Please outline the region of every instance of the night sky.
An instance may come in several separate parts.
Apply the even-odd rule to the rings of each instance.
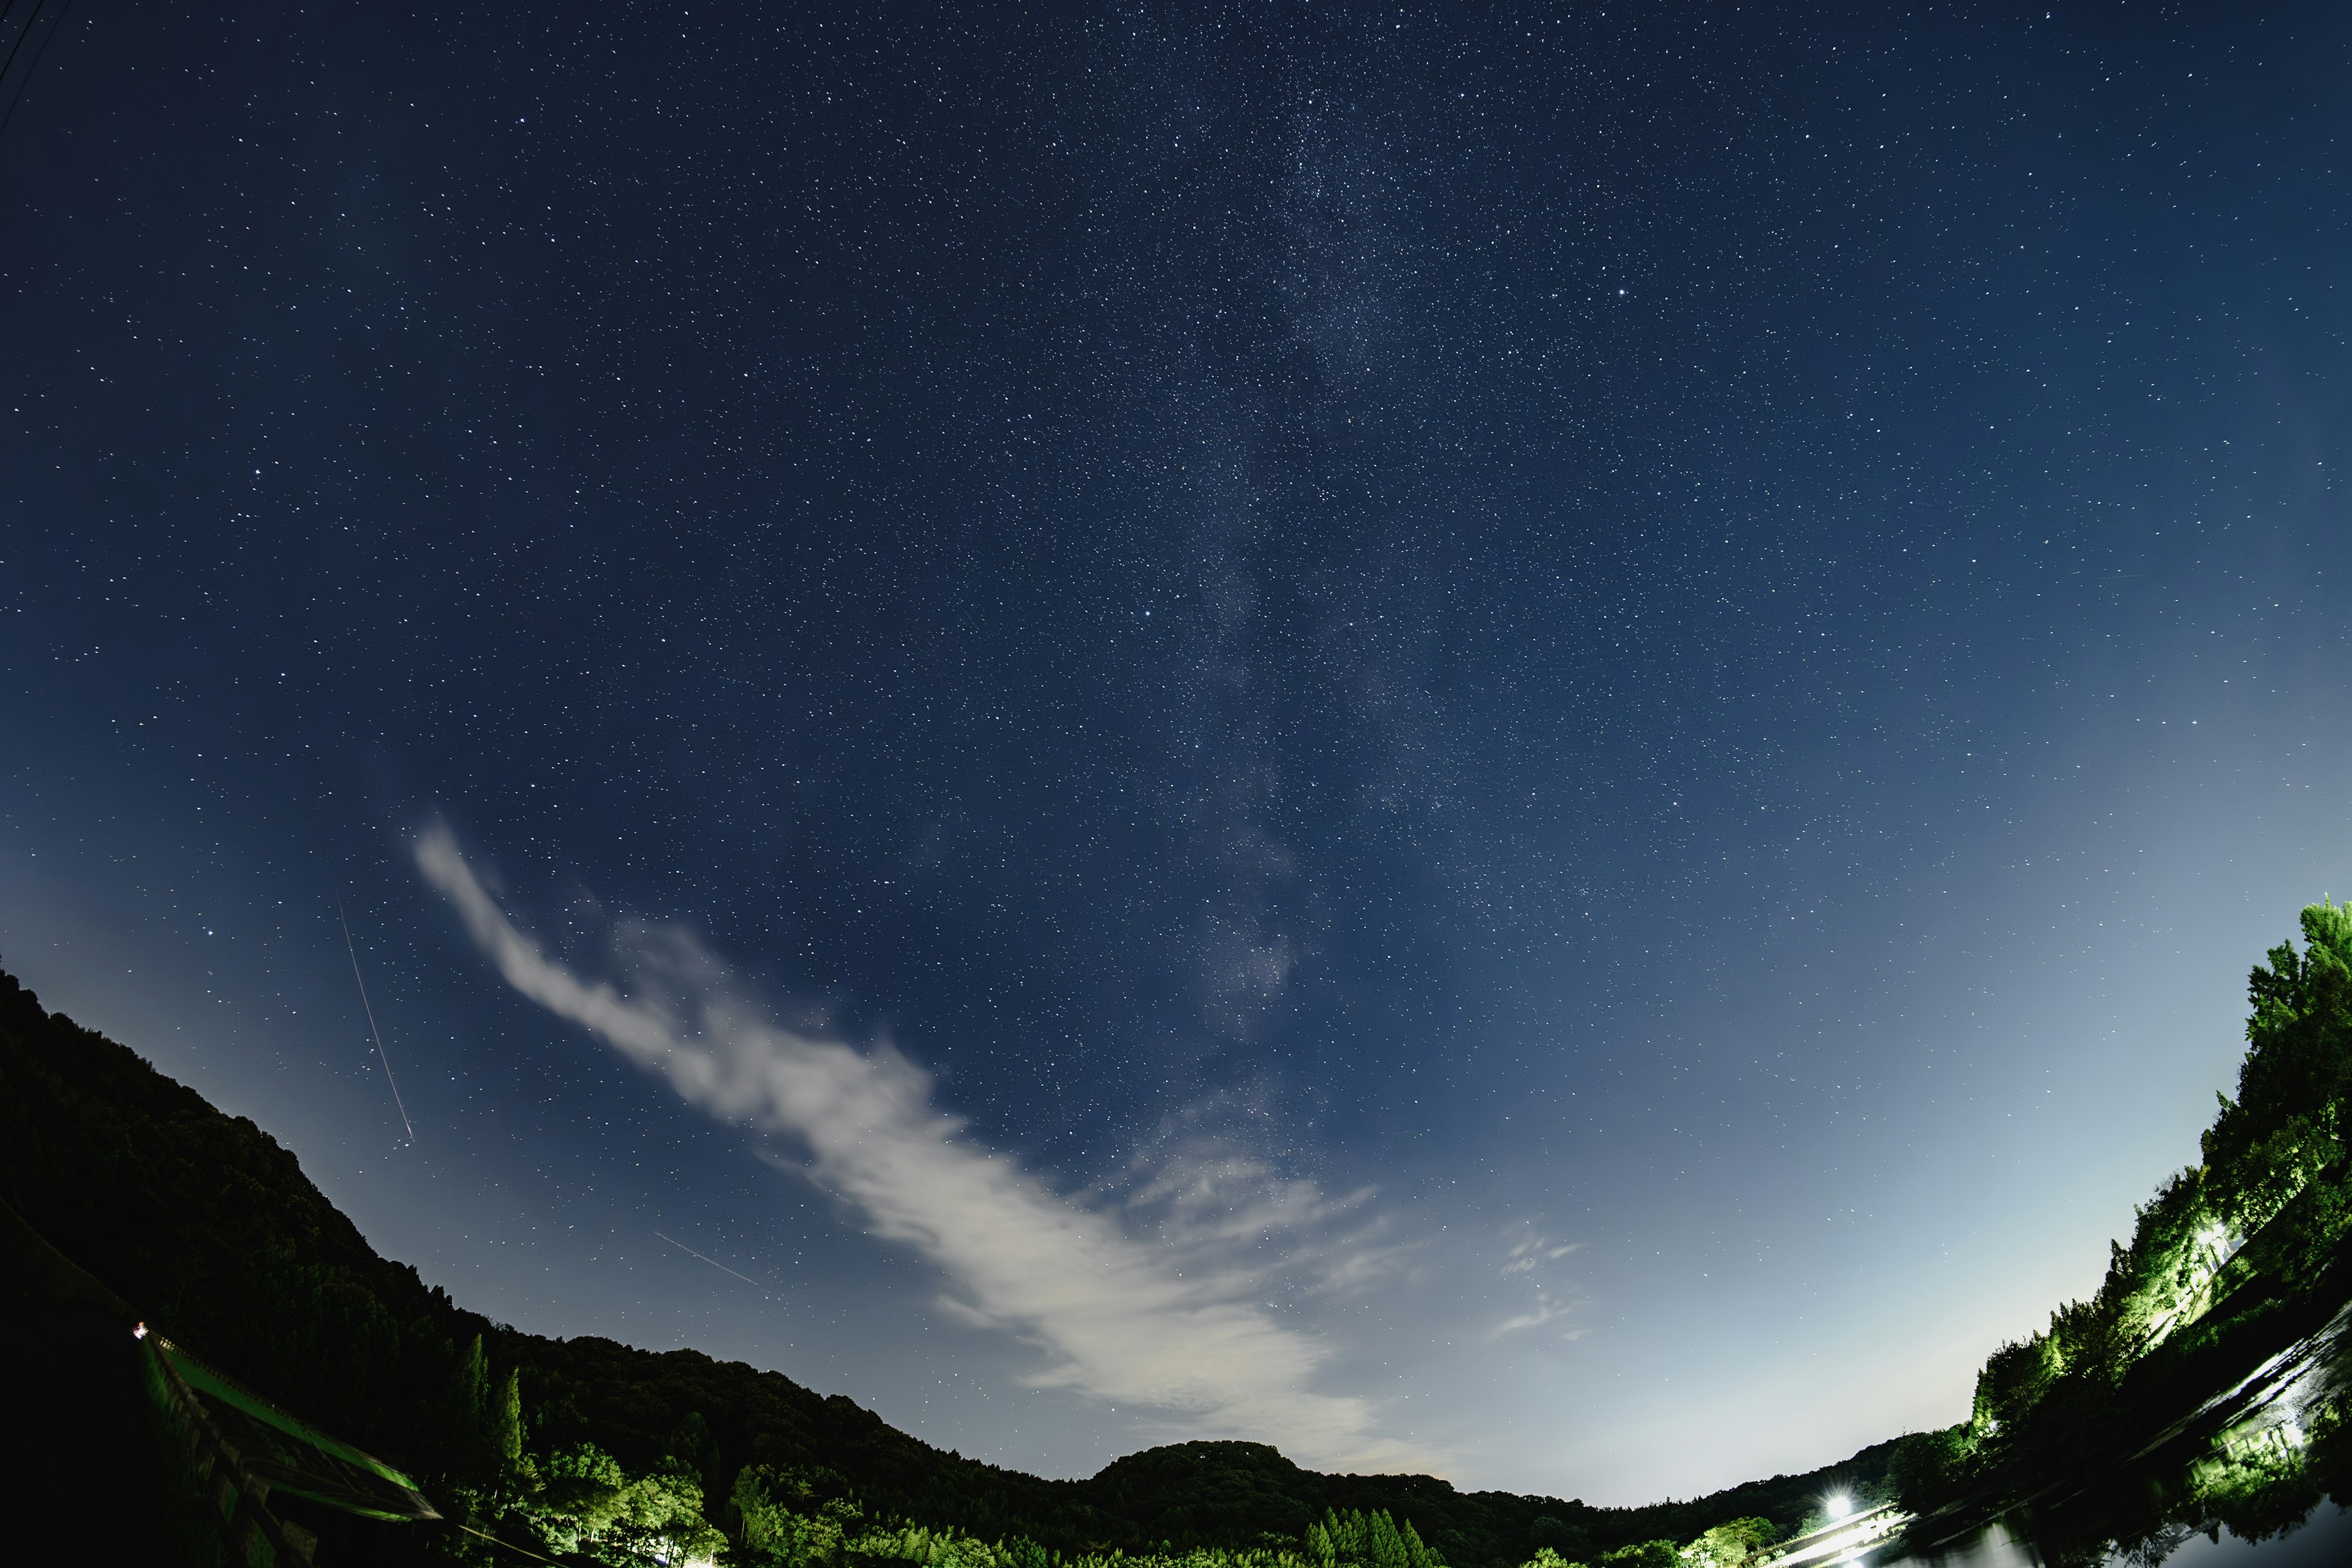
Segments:
[[[1247,1436],[1321,1468],[1404,1468],[1606,1503],[1688,1495],[1962,1417],[1981,1356],[2094,1286],[2137,1201],[2187,1161],[2241,1052],[2244,973],[2308,901],[2352,890],[2349,461],[2352,14],[2336,6],[1531,6],[1463,15],[1316,5],[818,14],[815,7],[180,6],[92,0],[69,16],[0,145],[0,964],[285,1144],[381,1250],[517,1327],[738,1357],[858,1401],[941,1447],[1063,1476],[1158,1441]]]

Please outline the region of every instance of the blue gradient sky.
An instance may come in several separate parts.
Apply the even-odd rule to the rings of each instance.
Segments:
[[[1059,1475],[1172,1436],[1261,1436],[1324,1468],[1432,1468],[1463,1483],[1632,1502],[1816,1465],[1894,1432],[1958,1419],[1982,1353],[2093,1285],[2134,1204],[2183,1161],[2235,1067],[2246,969],[2308,900],[2352,890],[2344,496],[2347,23],[2330,9],[1496,10],[1473,20],[1328,7],[880,16],[251,10],[208,21],[135,4],[74,16],[0,153],[0,963],[281,1141],[383,1250],[517,1326],[736,1355],[857,1400],[941,1447]],[[335,921],[341,897],[416,1136],[404,1144]],[[597,1024],[572,982],[670,1010]],[[698,1088],[678,1060],[726,1063],[740,1093]],[[864,1121],[793,1098],[822,1077]]]

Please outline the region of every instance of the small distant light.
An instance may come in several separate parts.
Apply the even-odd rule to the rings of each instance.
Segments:
[[[146,1325],[142,1321],[136,1324],[132,1331],[134,1339],[142,1340],[148,1335],[149,1331]]]

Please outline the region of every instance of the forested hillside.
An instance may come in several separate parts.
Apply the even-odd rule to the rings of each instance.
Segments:
[[[1649,1561],[1716,1527],[1748,1521],[1725,1542],[1786,1534],[1836,1485],[1870,1492],[1893,1446],[1880,1444],[1834,1469],[1754,1483],[1700,1500],[1621,1510],[1502,1492],[1465,1493],[1431,1476],[1322,1476],[1251,1442],[1196,1442],[1126,1456],[1087,1480],[1046,1480],[933,1448],[840,1395],[822,1396],[777,1373],[685,1351],[653,1353],[597,1338],[546,1339],[488,1321],[376,1251],[303,1174],[294,1155],[247,1119],[227,1117],[121,1046],[43,1010],[34,994],[0,973],[0,1199],[163,1331],[263,1394],[417,1476],[446,1511],[576,1561],[646,1561],[678,1551],[775,1563],[902,1561],[1012,1568],[1114,1552],[1150,1555],[1203,1551],[1297,1568],[1512,1568],[1531,1559]],[[434,1551],[491,1551],[479,1541],[449,1534]]]
[[[2326,902],[2301,911],[2302,948],[2284,942],[2251,970],[2246,1049],[2235,1100],[2223,1096],[2194,1163],[2178,1172],[2137,1212],[2128,1243],[2115,1243],[2102,1285],[2089,1300],[2060,1305],[2047,1328],[1997,1349],[1980,1373],[1969,1417],[1946,1430],[1905,1437],[1892,1465],[1895,1486],[1911,1509],[1990,1511],[2034,1494],[2094,1455],[2127,1451],[2334,1317],[2352,1292],[2352,910]],[[2202,1523],[2249,1485],[2242,1465],[2218,1463],[2200,1471],[2196,1497],[2172,1505],[2184,1521]],[[2303,1436],[2315,1453],[2352,1447],[2342,1411],[2327,1411]],[[2316,1488],[2295,1456],[2295,1485]]]

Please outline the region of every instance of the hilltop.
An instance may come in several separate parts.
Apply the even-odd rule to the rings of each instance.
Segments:
[[[266,1396],[425,1479],[437,1495],[499,1496],[502,1448],[535,1479],[540,1501],[595,1484],[564,1468],[583,1450],[608,1458],[607,1490],[666,1474],[692,1492],[708,1522],[739,1541],[765,1516],[919,1530],[934,1541],[1021,1542],[1049,1554],[1262,1550],[1381,1516],[1427,1561],[1465,1568],[1514,1568],[1542,1550],[1592,1556],[1629,1543],[1688,1539],[1729,1521],[1760,1516],[1783,1532],[1807,1517],[1830,1485],[1877,1483],[1892,1444],[1881,1444],[1831,1469],[1759,1481],[1697,1500],[1607,1510],[1577,1500],[1460,1489],[1434,1476],[1327,1475],[1302,1468],[1262,1443],[1196,1441],[1126,1456],[1085,1480],[1045,1479],[940,1449],[892,1426],[841,1394],[822,1395],[776,1373],[684,1350],[655,1353],[594,1336],[552,1340],[490,1321],[378,1252],[306,1176],[295,1154],[247,1118],[231,1118],[122,1046],[47,1010],[13,977],[0,972],[0,1199],[163,1331]]]

